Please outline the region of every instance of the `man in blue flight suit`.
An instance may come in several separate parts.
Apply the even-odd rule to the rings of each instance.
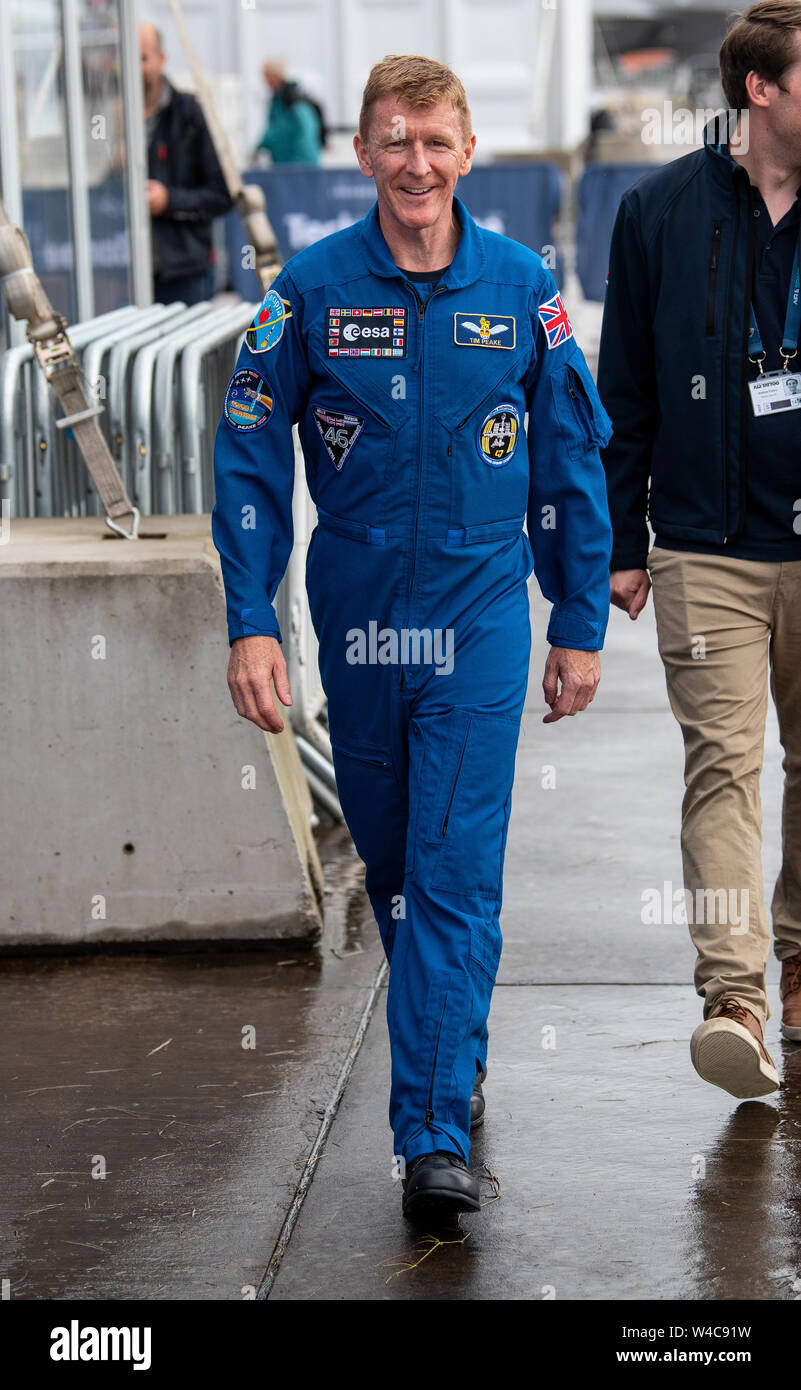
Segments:
[[[479,1187],[468,1167],[471,1123],[482,1119],[490,1002],[501,951],[499,917],[516,748],[527,683],[531,640],[527,579],[533,569],[552,606],[544,687],[549,723],[584,710],[596,693],[607,616],[611,530],[599,453],[612,432],[552,277],[539,256],[506,238],[481,230],[453,194],[458,177],[469,171],[475,143],[464,89],[451,70],[423,57],[384,58],[368,77],[355,147],[361,170],[376,181],[377,202],[362,221],[297,254],[281,271],[249,330],[227,392],[216,440],[213,532],[225,579],[231,649],[228,680],[237,712],[271,733],[284,729],[270,696],[271,677],[281,704],[292,703],[272,600],[292,550],[293,423],[298,421],[309,489],[319,512],[307,556],[306,578],[342,809],[366,871],[365,883],[391,967],[387,1011],[392,1060],[390,1111],[396,1155],[405,1162],[403,1212],[478,1209]]]

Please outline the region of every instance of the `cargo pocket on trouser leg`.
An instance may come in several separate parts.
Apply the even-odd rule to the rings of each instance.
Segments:
[[[518,717],[468,712],[464,738],[442,815],[435,820],[433,842],[439,846],[430,884],[433,889],[499,899],[520,721]]]

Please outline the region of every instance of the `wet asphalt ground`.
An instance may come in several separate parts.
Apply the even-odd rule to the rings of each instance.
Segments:
[[[643,892],[680,887],[681,740],[667,705],[650,607],[636,623],[612,613],[601,688],[589,712],[551,727],[541,724],[546,606],[535,597],[535,649],[519,751],[505,874],[504,951],[491,1013],[485,1126],[475,1134],[471,1165],[482,1174],[483,1209],[440,1228],[412,1227],[402,1219],[387,1116],[389,1066],[381,947],[360,884],[360,866],[343,831],[329,830],[320,838],[328,885],[326,937],[315,950],[7,959],[0,961],[0,1003],[4,1032],[0,1277],[11,1299],[284,1300],[796,1300],[801,1297],[801,1048],[779,1041],[778,965],[771,957],[767,1045],[785,1079],[782,1091],[763,1102],[738,1102],[698,1079],[689,1062],[689,1037],[702,1012],[691,983],[694,954],[685,926],[642,922]],[[779,867],[780,750],[771,709],[763,781],[766,895]]]

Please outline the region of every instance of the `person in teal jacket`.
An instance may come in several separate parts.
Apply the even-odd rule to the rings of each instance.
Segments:
[[[468,1169],[471,1128],[482,1120],[490,1001],[501,952],[502,872],[531,645],[528,578],[533,569],[551,607],[544,687],[548,724],[586,709],[596,691],[609,605],[610,520],[599,447],[612,433],[552,274],[533,250],[478,226],[454,191],[458,178],[469,171],[474,143],[463,85],[448,68],[423,57],[383,59],[368,78],[356,148],[360,168],[377,183],[377,201],[361,221],[299,252],[281,269],[248,331],[225,396],[215,442],[213,532],[225,584],[231,652],[228,682],[237,712],[271,734],[282,732],[269,684],[284,705],[292,703],[273,600],[293,547],[294,425],[297,421],[317,523],[308,546],[306,574],[340,802],[366,875],[365,882],[390,966],[387,1011],[392,1060],[390,1117],[406,1216],[418,1218],[432,1207],[477,1210],[479,1181]]]
[[[316,109],[304,95],[296,82],[287,80],[283,65],[273,60],[265,63],[263,70],[265,80],[273,94],[269,109],[268,125],[256,149],[268,150],[275,164],[286,163],[318,164],[322,146],[320,120]]]

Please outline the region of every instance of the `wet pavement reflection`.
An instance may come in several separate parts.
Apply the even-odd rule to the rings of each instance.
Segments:
[[[243,1299],[257,1289],[379,965],[382,954],[374,925],[365,922],[362,870],[344,833],[328,836],[326,936],[312,951],[272,950],[1,959],[0,1012],[4,1022],[3,1128],[0,1269],[13,1298]]]

